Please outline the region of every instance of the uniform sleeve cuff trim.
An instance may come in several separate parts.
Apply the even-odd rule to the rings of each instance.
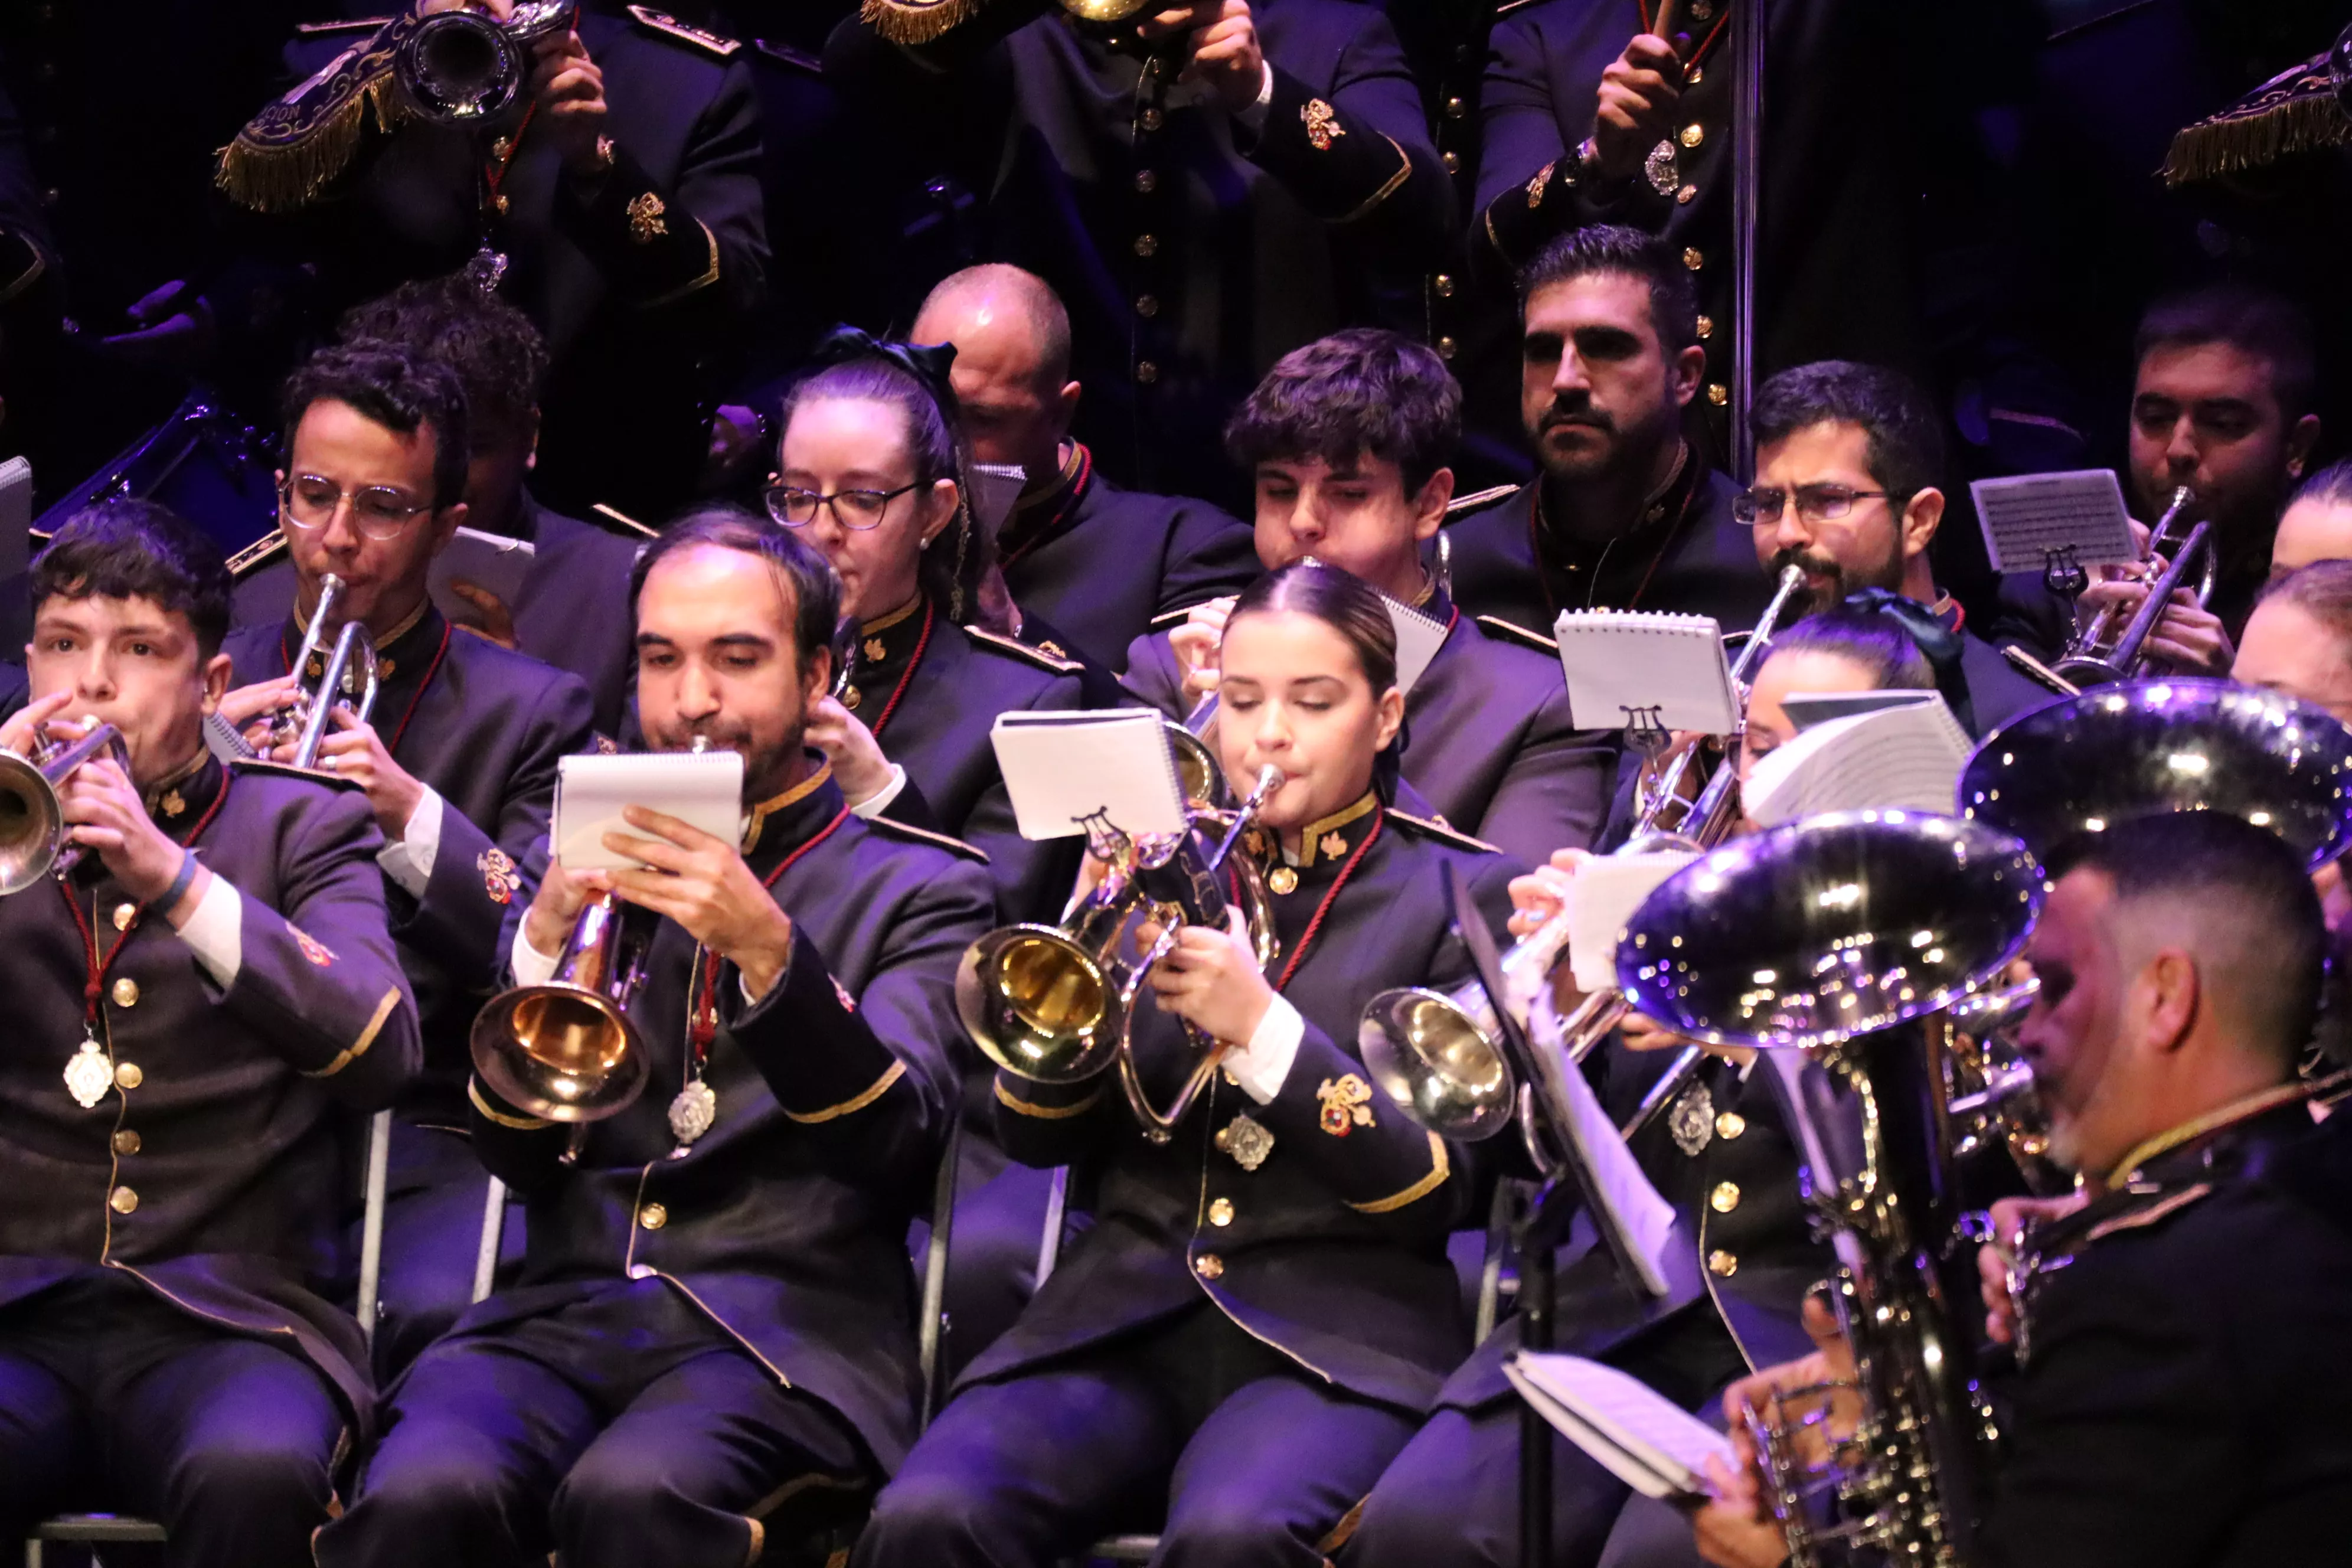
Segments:
[[[305,1072],[302,1076],[322,1079],[339,1073],[369,1050],[385,1021],[402,1002],[397,986],[387,990],[369,1021],[352,1046],[344,1050],[321,1068]]]
[[[805,1113],[795,1112],[787,1109],[784,1113],[789,1121],[804,1125],[820,1124],[853,1113],[873,1103],[905,1074],[904,1062],[894,1061],[890,1067],[874,1084],[852,1099],[816,1111]]]
[[[478,1080],[468,1078],[467,1097],[474,1109],[494,1124],[518,1131],[541,1131],[554,1124],[543,1120],[518,1115],[493,1108],[483,1093]]]
[[[700,275],[679,287],[645,301],[638,307],[642,310],[653,310],[676,301],[716,282],[720,275],[719,250],[715,237],[706,225],[697,218],[697,226],[705,234],[709,257],[708,266]]]
[[[1400,166],[1387,181],[1357,208],[1336,221],[1341,224],[1352,223],[1367,216],[1402,187],[1413,172],[1411,160],[1402,148],[1391,138],[1383,136],[1400,158]]]
[[[1391,1213],[1406,1206],[1434,1191],[1445,1183],[1450,1173],[1450,1163],[1444,1142],[1435,1133],[1427,1133],[1433,1167],[1429,1173],[1408,1188],[1388,1197],[1366,1203],[1350,1203],[1348,1206],[1364,1214],[1376,1215]]]
[[[1020,1114],[1042,1120],[1066,1120],[1087,1112],[1102,1100],[1106,1089],[1100,1087],[1083,1100],[1068,1106],[1045,1106],[1020,1099],[1008,1091],[1000,1077],[994,1086],[994,1093],[1000,1102]]]

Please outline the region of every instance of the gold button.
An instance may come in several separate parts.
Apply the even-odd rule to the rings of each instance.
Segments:
[[[1220,1279],[1224,1271],[1224,1266],[1220,1257],[1213,1253],[1202,1253],[1194,1261],[1194,1270],[1202,1279],[1213,1280]]]
[[[1142,129],[1148,132],[1155,132],[1161,127],[1163,121],[1162,111],[1155,107],[1146,107],[1140,113],[1139,119]]]
[[[1694,64],[1688,67],[1685,74],[1686,85],[1693,86],[1700,84],[1705,79],[1704,67],[1698,64]],[[1694,16],[1700,20],[1706,20],[1713,7],[1706,4],[1706,0],[1696,0],[1694,8]]]
[[[119,1007],[129,1008],[136,1005],[141,994],[136,982],[127,976],[117,980],[113,985],[111,994],[113,1003]]]
[[[1687,269],[1695,271],[1701,269],[1705,262],[1704,252],[1695,247],[1687,247],[1683,253],[1683,262]]]
[[[115,1069],[115,1080],[119,1088],[127,1090],[138,1089],[143,1081],[143,1071],[136,1063],[125,1061],[119,1064]]]
[[[1230,1226],[1234,1215],[1234,1206],[1228,1198],[1219,1197],[1213,1201],[1209,1209],[1209,1217],[1212,1225],[1220,1227]]]
[[[1155,295],[1147,293],[1139,296],[1136,299],[1134,307],[1138,314],[1146,319],[1154,318],[1159,313],[1160,303]]]
[[[1729,1214],[1737,1208],[1740,1201],[1741,1194],[1737,1184],[1728,1181],[1718,1184],[1712,1191],[1709,1199],[1710,1205],[1718,1214]]]
[[[1460,169],[1460,157],[1457,152],[1448,151],[1442,154],[1443,164],[1448,174],[1457,174]]]
[[[1155,362],[1145,360],[1138,363],[1135,373],[1137,381],[1140,384],[1148,385],[1156,384],[1159,377],[1159,368]]]
[[[1711,317],[1702,314],[1696,318],[1696,336],[1702,340],[1710,338],[1714,330],[1714,324]]]
[[[1449,336],[1440,336],[1435,346],[1440,358],[1449,361],[1454,357],[1459,350],[1455,338]]]
[[[1746,1123],[1743,1117],[1734,1111],[1723,1111],[1716,1118],[1716,1130],[1718,1137],[1727,1141],[1738,1138],[1744,1133]]]
[[[841,699],[844,708],[850,711],[856,711],[862,701],[862,692],[854,685],[845,689]]]
[[[1134,179],[1135,189],[1139,193],[1149,195],[1155,191],[1158,184],[1158,177],[1155,171],[1147,169],[1138,171]]]
[[[1270,889],[1277,895],[1286,895],[1295,890],[1298,883],[1297,871],[1286,865],[1276,867],[1267,876],[1267,884]]]
[[[127,1186],[115,1187],[110,1196],[110,1205],[116,1213],[128,1215],[136,1210],[140,1198],[134,1190]]]
[[[1695,122],[1684,127],[1678,136],[1679,142],[1685,149],[1694,149],[1701,145],[1705,138],[1705,131],[1702,125]]]
[[[1685,184],[1675,191],[1675,200],[1680,205],[1687,205],[1696,199],[1698,193],[1696,184]]]
[[[113,1133],[111,1140],[111,1146],[114,1153],[120,1156],[135,1155],[141,1152],[142,1137],[136,1131],[123,1130]]]
[[[118,905],[112,912],[112,922],[118,931],[127,931],[134,921],[137,913],[136,905],[126,902]]]
[[[1690,14],[1694,20],[1702,23],[1711,20],[1716,13],[1712,0],[1692,0]],[[1689,79],[1694,82],[1699,80],[1695,69]]]
[[[648,1203],[639,1211],[638,1221],[642,1227],[649,1231],[657,1230],[666,1226],[668,1217],[666,1206],[659,1203]]]
[[[1451,298],[1455,290],[1454,281],[1451,275],[1441,273],[1434,276],[1433,282],[1435,292],[1442,298]]]
[[[1466,103],[1460,96],[1448,98],[1444,105],[1444,114],[1451,119],[1462,119],[1466,113]]]
[[[1728,1278],[1737,1273],[1738,1260],[1735,1255],[1727,1251],[1718,1249],[1710,1252],[1706,1261],[1709,1271],[1720,1277]]]
[[[1717,383],[1706,385],[1706,395],[1710,404],[1718,407],[1727,405],[1728,398],[1728,387],[1723,384]]]
[[[1135,255],[1140,258],[1149,258],[1156,254],[1157,247],[1156,237],[1148,233],[1138,236],[1134,240],[1132,247]]]

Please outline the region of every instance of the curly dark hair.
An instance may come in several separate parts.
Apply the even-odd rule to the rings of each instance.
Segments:
[[[346,344],[376,342],[417,353],[446,365],[457,377],[467,398],[472,438],[478,446],[494,447],[521,441],[530,437],[551,360],[541,331],[522,311],[496,295],[487,295],[465,275],[454,274],[406,282],[387,294],[352,307],[340,319],[338,340]]]
[[[454,506],[462,497],[467,471],[469,424],[466,393],[457,375],[442,363],[414,350],[374,341],[321,348],[289,376],[281,395],[284,447],[290,460],[296,432],[305,414],[315,403],[342,402],[372,422],[407,437],[428,427],[434,437],[434,507]]]
[[[1417,492],[1450,460],[1461,434],[1461,390],[1437,353],[1397,331],[1361,327],[1336,332],[1283,356],[1230,418],[1223,435],[1229,456],[1246,470],[1272,460],[1314,457],[1336,467],[1366,454],[1397,464],[1408,493]]]

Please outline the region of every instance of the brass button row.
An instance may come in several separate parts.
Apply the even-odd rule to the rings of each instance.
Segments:
[[[1224,1266],[1220,1257],[1213,1253],[1204,1253],[1195,1258],[1193,1266],[1196,1273],[1202,1279],[1213,1281],[1221,1278],[1224,1270]]]

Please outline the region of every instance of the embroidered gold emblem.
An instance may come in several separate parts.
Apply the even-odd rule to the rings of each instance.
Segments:
[[[1327,859],[1339,859],[1347,855],[1349,847],[1343,837],[1335,830],[1327,833],[1318,842],[1318,850]]]
[[[626,210],[632,240],[636,244],[646,245],[669,232],[665,217],[666,206],[657,195],[649,191],[639,195],[627,205]]]
[[[394,677],[396,668],[396,660],[385,657],[378,661],[377,674],[380,681],[388,681]]]
[[[1347,1136],[1355,1126],[1374,1126],[1374,1117],[1370,1107],[1371,1089],[1362,1079],[1352,1073],[1321,1082],[1316,1095],[1321,1106],[1320,1125],[1327,1133],[1340,1137]]]
[[[486,893],[491,901],[501,906],[509,905],[520,888],[520,878],[513,862],[502,850],[493,847],[478,857],[478,867],[483,878]]]
[[[1330,104],[1319,99],[1311,99],[1300,110],[1308,142],[1317,151],[1328,151],[1337,139],[1347,134],[1345,127],[1339,123],[1336,112]]]
[[[185,800],[175,787],[166,792],[160,802],[162,809],[167,817],[177,817],[186,811]]]
[[[886,644],[878,637],[869,637],[863,644],[860,650],[862,655],[868,663],[879,663],[887,658],[888,651]]]
[[[1267,885],[1276,895],[1286,895],[1296,890],[1299,879],[1295,869],[1286,865],[1275,868],[1267,876]]]
[[[1545,192],[1556,165],[1547,163],[1528,183],[1527,188],[1528,208],[1532,211],[1541,206]]]
[[[1246,852],[1253,858],[1263,858],[1268,854],[1268,843],[1265,834],[1262,829],[1252,827],[1244,831],[1244,843]]]
[[[1054,658],[1062,659],[1068,658],[1065,650],[1051,639],[1044,639],[1037,645],[1040,651]]]
[[[336,956],[323,944],[289,922],[289,927],[305,958],[316,966],[323,968],[332,964]]]

